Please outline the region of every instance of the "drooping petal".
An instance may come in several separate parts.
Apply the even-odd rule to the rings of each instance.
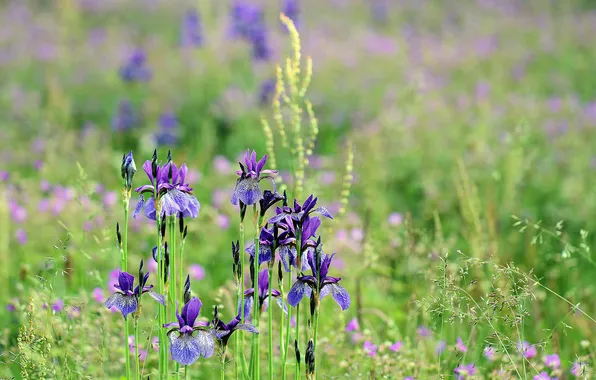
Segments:
[[[161,204],[162,212],[167,216],[178,215],[183,209],[180,208],[180,203],[184,204],[185,199],[186,201],[185,208],[189,201],[183,197],[179,197],[178,193],[183,194],[176,190],[171,190],[162,195],[160,200]]]
[[[256,334],[258,334],[259,333],[257,328],[251,324],[239,324],[236,326],[236,330],[241,330]]]
[[[326,217],[330,219],[333,219],[333,217],[329,210],[324,207],[321,206],[312,211],[312,213],[313,213]]]
[[[288,303],[292,306],[295,307],[302,299],[304,296],[306,286],[307,287],[305,283],[299,280],[297,280],[293,285],[289,292],[287,296]]]
[[[182,318],[188,326],[193,326],[200,312],[201,307],[202,303],[197,297],[193,297],[189,302],[185,304],[182,310],[181,316]]]
[[[239,184],[242,180],[243,179],[242,177],[237,179],[236,183],[232,196],[231,201],[230,201],[232,205],[238,205],[238,200],[239,196],[238,189]]]
[[[286,217],[286,215],[285,213],[282,213],[278,214],[269,219],[268,223],[273,224],[280,222],[282,220]]]
[[[188,198],[188,203],[187,207],[183,210],[183,217],[186,218],[195,218],[198,216],[200,209],[200,204],[196,197],[192,195],[188,194],[186,194]]]
[[[262,198],[262,191],[260,187],[258,179],[252,178],[244,178],[237,183],[237,187],[235,191],[238,199],[248,206],[255,204]]]
[[[292,252],[292,251],[291,247],[285,245],[280,247],[279,254],[283,265],[286,272],[290,272],[290,265],[296,264],[295,263],[295,258]]]
[[[115,306],[119,310],[120,310],[124,318],[126,318],[128,314],[135,312],[137,308],[137,298],[134,296],[129,296],[118,292],[113,294],[105,301],[104,305],[109,309]]]
[[[229,330],[213,329],[212,328],[211,332],[216,339],[220,340],[228,335],[229,335],[233,332]]]
[[[249,295],[251,296],[245,296],[243,303],[244,307],[244,316],[245,320],[249,320],[250,318],[250,314],[253,307],[253,295]],[[241,308],[242,304],[241,304],[239,305],[238,306],[238,313],[241,314],[242,312]]]
[[[137,219],[136,218],[136,217],[143,209],[145,205],[145,201],[144,196],[142,193],[138,198],[137,205],[133,213],[133,218]]]
[[[150,197],[146,202],[145,207],[145,214],[148,219],[152,220],[156,220],[156,213],[154,197]]]
[[[347,291],[338,283],[327,285],[331,288],[331,292],[334,299],[343,311],[349,308],[351,301],[350,297]]]
[[[211,357],[214,351],[215,343],[211,334],[207,331],[202,330],[198,330],[196,337],[200,348],[201,355],[206,358]]]
[[[277,297],[276,300],[278,305],[284,312],[286,315],[288,312],[287,307],[285,303],[281,297]]]
[[[192,334],[182,334],[177,336],[174,333],[170,335],[170,352],[173,360],[183,365],[191,365],[202,356],[209,357],[213,352],[213,340],[211,337],[211,346],[207,337],[206,339],[204,334],[197,335],[195,338]]]
[[[147,294],[161,304],[165,306],[165,300],[164,296],[157,293],[153,291],[148,291]]]

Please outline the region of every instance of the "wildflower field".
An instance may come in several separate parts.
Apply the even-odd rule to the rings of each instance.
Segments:
[[[596,3],[588,0],[202,0],[7,0],[0,7],[0,379],[596,379],[596,260],[593,256],[596,203]]]

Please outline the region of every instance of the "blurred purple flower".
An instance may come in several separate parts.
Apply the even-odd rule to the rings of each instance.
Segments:
[[[495,360],[495,357],[496,351],[493,347],[489,346],[488,346],[484,348],[483,355],[491,362]]]
[[[180,139],[179,132],[179,124],[175,114],[171,112],[167,112],[161,114],[159,118],[159,127],[158,131],[155,136],[156,142],[158,146],[166,145],[173,146],[178,145]]]
[[[121,100],[118,105],[116,112],[112,118],[111,125],[113,131],[120,132],[131,130],[139,125],[139,119],[137,114],[131,102],[127,100]]]
[[[545,365],[552,368],[557,369],[559,368],[561,363],[560,360],[559,355],[555,353],[555,354],[550,355],[546,355],[544,361]]]
[[[394,213],[389,214],[387,221],[390,226],[398,226],[403,222],[403,218],[402,214],[397,212],[392,212]]]
[[[43,192],[47,192],[51,190],[51,186],[50,182],[44,179],[43,178],[40,182],[40,190]]]
[[[197,10],[193,8],[185,12],[182,22],[180,30],[180,44],[184,47],[200,47],[203,43],[203,37],[202,26],[200,16]]]
[[[296,326],[296,317],[295,315],[291,317],[290,322],[290,326],[293,328],[297,327]]]
[[[345,331],[348,332],[356,331],[360,329],[359,324],[357,318],[354,318],[348,322],[346,326]]]
[[[39,160],[35,160],[33,166],[36,171],[40,171],[42,169],[43,165],[43,161]]]
[[[28,238],[27,237],[27,233],[22,229],[20,228],[15,231],[15,235],[19,244],[24,245],[27,243]]]
[[[273,97],[275,93],[276,89],[276,79],[271,78],[262,82],[260,87],[259,94],[259,104],[262,106],[267,106],[273,101]]]
[[[468,349],[467,348],[463,341],[460,337],[457,337],[455,348],[459,351],[463,353],[466,353]]]
[[[6,171],[0,171],[0,181],[5,182],[7,182],[10,176],[10,174]]]
[[[365,341],[363,344],[363,349],[367,355],[372,356],[370,357],[376,356],[377,352],[377,346],[371,342],[369,341]]]
[[[398,341],[393,344],[389,346],[389,350],[390,350],[394,352],[399,352],[403,345],[404,344],[400,341]]]
[[[189,273],[190,277],[194,280],[201,280],[203,279],[205,275],[205,271],[203,267],[201,265],[197,264],[191,264],[189,267]]]
[[[120,76],[123,81],[128,82],[145,82],[150,80],[152,75],[151,71],[146,65],[146,59],[147,61],[145,50],[138,48],[134,50],[120,69]]]
[[[217,175],[218,174],[224,174],[232,172],[233,168],[232,164],[231,163],[226,157],[221,155],[218,155],[213,158],[213,168]]]
[[[226,215],[222,214],[218,214],[216,217],[216,223],[218,227],[224,230],[226,230],[229,228],[230,224],[230,218]]]
[[[118,289],[115,285],[117,284],[119,276],[120,270],[121,269],[115,269],[110,272],[107,285],[108,287],[108,292],[113,293],[117,291]]]
[[[584,375],[586,364],[582,362],[574,362],[570,371],[572,375],[576,376],[574,377],[579,377]]]
[[[283,0],[281,11],[285,15],[292,20],[295,26],[298,27],[299,23],[299,7],[298,0]],[[286,29],[284,25],[284,29],[287,30],[287,27]]]
[[[55,312],[59,312],[63,310],[64,308],[64,303],[61,299],[57,299],[52,305],[51,307]]]
[[[522,353],[525,358],[529,359],[535,357],[537,354],[536,346],[534,345],[530,345],[530,343],[526,341],[522,341],[524,342],[518,342],[517,347],[519,352]]]
[[[157,352],[159,351],[159,337],[156,336],[152,338],[151,342],[151,346],[154,351]]]
[[[12,201],[9,203],[9,207],[13,221],[20,224],[26,221],[27,219],[28,214],[26,209],[19,205],[17,202]]]
[[[472,376],[476,373],[476,369],[474,364],[460,364],[459,366],[454,369],[454,373],[455,373],[458,380],[467,378],[468,376]]]
[[[92,297],[95,301],[99,303],[103,303],[105,300],[103,289],[99,287],[96,287],[92,292]]]
[[[12,312],[16,311],[16,306],[12,303],[7,303],[6,305],[6,309],[8,312]]]
[[[439,355],[441,355],[444,351],[446,347],[446,342],[444,341],[439,341],[436,348],[435,352]]]
[[[50,200],[46,198],[43,198],[39,200],[37,210],[42,213],[48,211],[48,210],[50,206]]]
[[[113,191],[109,191],[104,194],[103,199],[103,203],[104,207],[109,208],[113,207],[116,203],[118,199],[118,197],[117,193]]]
[[[432,331],[428,328],[425,326],[419,326],[417,329],[417,333],[419,337],[424,338],[428,338],[432,336]],[[399,214],[395,213],[398,215],[401,215]]]

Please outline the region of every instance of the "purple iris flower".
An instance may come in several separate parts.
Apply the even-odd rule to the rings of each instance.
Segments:
[[[241,177],[237,181],[232,197],[231,202],[234,205],[238,205],[239,201],[246,205],[252,205],[260,201],[263,197],[263,193],[260,186],[260,181],[264,179],[270,179],[275,188],[273,177],[277,172],[277,170],[262,170],[267,160],[268,155],[264,155],[257,163],[256,157],[256,153],[253,149],[252,154],[247,150],[244,157],[244,164],[239,163],[241,170],[235,172]]]
[[[140,48],[136,48],[132,53],[128,59],[120,69],[120,76],[124,82],[145,82],[151,80],[152,73],[150,69],[146,66],[146,53]]]
[[[315,214],[323,216],[333,220],[331,213],[324,207],[315,208],[318,198],[314,197],[314,195],[310,195],[301,206],[295,198],[294,203],[293,209],[286,205],[282,208],[276,208],[276,215],[269,220],[269,223],[274,224],[279,222],[285,219],[285,224],[289,226],[292,224],[300,228],[304,222],[310,215]]]
[[[200,204],[196,198],[192,193],[192,189],[185,181],[188,170],[187,166],[184,164],[178,169],[170,159],[166,165],[162,166],[156,164],[157,157],[154,152],[154,160],[144,162],[143,168],[152,184],[139,187],[135,191],[140,194],[138,203],[133,215],[134,218],[143,208],[146,216],[152,220],[156,220],[156,203],[158,203],[163,216],[177,216],[182,213],[182,217],[194,218],[198,215],[200,208]],[[145,202],[144,195],[147,193],[152,196]]]
[[[227,346],[227,343],[232,334],[236,331],[239,330],[247,331],[254,334],[258,334],[257,328],[251,324],[245,324],[241,323],[240,315],[238,315],[227,324],[220,320],[218,316],[218,310],[216,305],[214,312],[214,317],[212,321],[212,327],[211,332],[224,348]]]
[[[307,256],[308,263],[312,271],[312,275],[299,276],[289,292],[287,298],[290,305],[295,307],[302,299],[305,295],[309,298],[312,291],[318,293],[320,299],[331,293],[337,304],[344,310],[348,309],[351,302],[350,297],[346,290],[338,283],[342,278],[328,276],[328,271],[335,253],[329,256],[321,252],[321,245],[319,244],[313,253],[312,249]],[[316,255],[320,255],[320,260],[316,259]],[[319,280],[317,284],[317,277]]]
[[[182,46],[187,47],[200,47],[203,43],[203,37],[201,21],[199,13],[196,9],[189,9],[184,15],[180,31],[180,42]]]
[[[269,278],[268,269],[265,268],[260,271],[258,276],[257,287],[259,302],[259,309],[261,313],[267,309],[269,302],[268,298],[269,284]],[[245,318],[248,319],[250,318],[249,314],[253,307],[254,297],[254,288],[251,288],[244,291],[244,302]],[[282,298],[280,291],[276,289],[271,290],[272,295],[276,300],[280,308],[286,312],[287,310]],[[239,306],[239,312],[241,312]]]
[[[177,303],[176,313],[177,321],[164,325],[165,328],[171,328],[167,334],[171,342],[170,351],[173,360],[183,365],[188,365],[192,364],[202,356],[206,358],[210,357],[214,351],[214,342],[212,334],[209,331],[208,322],[197,321],[202,306],[202,302],[197,297],[193,297],[184,304],[180,315]]]
[[[293,223],[287,224],[281,222],[277,224],[278,230],[280,230],[278,239],[280,247],[279,252],[280,258],[284,266],[285,271],[290,273],[290,266],[298,267],[297,253],[295,246],[300,243],[301,251],[304,255],[310,249],[316,247],[317,243],[314,239],[317,230],[322,222],[319,217],[307,217],[303,222],[300,242],[297,242],[296,234],[296,230]],[[300,270],[308,270],[308,265],[305,261],[301,261],[300,266]]]
[[[112,119],[111,124],[113,131],[121,132],[130,130],[134,128],[139,125],[139,119],[135,111],[131,102],[127,100],[121,100],[119,104],[116,112]]]
[[[175,114],[168,112],[160,115],[159,120],[159,130],[155,136],[156,142],[158,146],[167,145],[171,145],[173,146],[178,145],[180,139],[179,134],[179,124]]]
[[[271,261],[272,257],[272,253],[275,248],[275,241],[273,233],[273,228],[268,228],[267,225],[261,229],[259,240],[259,259],[258,261],[259,267],[262,263]],[[255,251],[255,245],[253,244],[245,249],[245,252],[251,256],[251,263],[255,262],[254,261]]]
[[[115,306],[120,311],[126,320],[127,315],[136,311],[137,309],[139,298],[142,294],[147,293],[153,298],[161,304],[165,304],[164,297],[152,291],[153,285],[146,286],[149,275],[149,272],[143,275],[142,270],[142,262],[141,260],[140,278],[140,284],[133,288],[134,282],[134,276],[126,272],[119,272],[118,279],[118,284],[114,284],[116,291],[105,301],[104,305],[109,309]]]

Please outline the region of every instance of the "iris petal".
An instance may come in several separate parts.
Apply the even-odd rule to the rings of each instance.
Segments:
[[[118,292],[116,292],[107,299],[104,304],[108,309],[110,309],[115,306],[119,310],[120,310],[124,318],[126,318],[128,314],[135,312],[137,308],[137,301],[136,297],[132,296],[128,296]]]
[[[347,291],[338,283],[327,285],[331,288],[331,292],[334,299],[338,304],[343,311],[349,308],[351,301],[350,297]]]
[[[294,307],[301,301],[304,296],[306,285],[305,283],[300,281],[296,281],[293,285],[288,294],[287,299],[289,304]]]
[[[171,344],[170,351],[173,360],[183,365],[191,365],[202,356],[207,357],[211,356],[213,352],[213,345],[214,347],[213,339],[208,332],[206,336],[204,332],[195,337],[191,334],[182,334],[177,336],[174,334],[169,335]]]

